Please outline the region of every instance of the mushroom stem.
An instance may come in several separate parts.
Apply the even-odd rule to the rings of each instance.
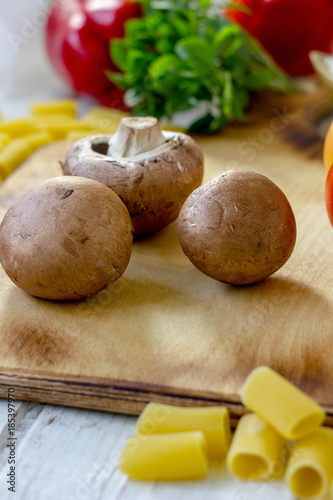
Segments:
[[[123,157],[128,157],[135,156],[142,153],[147,152],[161,145],[166,141],[160,129],[157,119],[153,117],[124,117],[121,121],[117,130],[110,142],[107,154],[110,156]]]

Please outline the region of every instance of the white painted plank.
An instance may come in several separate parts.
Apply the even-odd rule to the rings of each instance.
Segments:
[[[15,401],[15,436],[18,443],[43,408],[43,405],[36,403],[28,403],[19,401]],[[1,421],[0,428],[0,468],[4,467],[7,463],[8,455],[8,451],[7,446],[8,442],[8,438],[10,438],[8,424],[8,402],[4,400],[1,400],[1,404],[0,417]]]
[[[127,417],[98,412],[58,407],[49,405],[44,407],[35,421],[27,429],[23,437],[19,440],[17,449],[18,469],[17,491],[15,495],[15,500],[65,500],[85,498],[93,499],[99,497],[110,475],[117,467],[117,456],[113,454],[113,448],[115,441],[122,439],[119,449],[132,431],[135,418]],[[3,478],[7,472],[8,465],[4,464],[0,472],[0,498],[4,500],[12,498],[12,493],[6,490]],[[25,426],[28,415],[21,421],[21,426]],[[102,477],[97,474],[104,467]]]
[[[128,500],[132,499],[145,500],[169,500],[175,498],[182,500],[201,500],[205,499],[214,500],[291,500],[295,499],[288,491],[282,481],[277,481],[264,483],[254,482],[242,482],[230,475],[224,466],[220,464],[216,466],[212,466],[208,476],[204,480],[190,481],[164,482],[152,483],[129,480],[118,498],[109,496],[109,500]]]
[[[18,450],[20,441],[23,439],[29,429],[34,423],[39,414],[45,406],[37,403],[15,401],[15,430],[16,444],[15,448],[16,460],[18,457]],[[1,400],[0,419],[1,417],[0,448],[0,498],[4,497],[5,493],[13,494],[12,492],[8,492],[7,475],[10,467],[8,463],[9,451],[8,445],[11,439],[11,438],[8,432],[8,404],[6,400]]]
[[[4,432],[8,431],[7,430],[7,422],[8,408],[8,404],[7,400],[3,399],[0,399],[0,435]],[[17,401],[15,405],[15,410],[18,411],[23,402]]]

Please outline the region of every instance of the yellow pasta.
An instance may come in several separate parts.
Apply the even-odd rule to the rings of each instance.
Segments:
[[[31,106],[30,111],[33,116],[58,114],[56,115],[66,115],[70,117],[75,118],[77,109],[77,101],[74,99],[65,99],[63,100],[49,101],[47,102],[35,103]]]
[[[120,469],[123,473],[128,475],[133,478],[147,480],[180,480],[201,478],[207,475],[208,467],[206,453],[206,441],[203,433],[199,431],[192,431],[192,432],[165,434],[138,434],[130,439],[125,446],[120,459]]]
[[[129,116],[129,114],[121,111],[100,106],[96,106],[91,109],[82,119],[80,122],[93,129],[98,130],[98,133],[109,134],[113,134],[117,130],[120,120],[124,117]]]
[[[150,403],[146,407],[138,419],[136,429],[138,433],[147,434],[157,434],[179,432],[200,430],[204,433],[207,443],[207,453],[210,458],[223,458],[227,453],[230,443],[231,437],[229,413],[226,407],[187,408],[155,403]]]
[[[329,498],[332,499],[333,499],[333,482],[332,480],[331,486],[329,492]]]
[[[249,414],[242,417],[239,422],[227,457],[227,467],[237,476],[246,480],[253,480],[267,478],[277,474],[283,465],[284,455],[284,440],[276,431],[258,416],[254,414]]]
[[[113,108],[111,108],[104,106],[93,106],[83,118],[84,119],[85,119],[89,117],[102,118],[100,117],[115,119],[120,120],[125,117],[130,115],[128,114],[130,113],[123,111]]]
[[[44,131],[42,131],[34,134],[28,135],[24,137],[25,140],[29,146],[31,150],[32,151],[37,150],[36,149],[45,144],[52,141],[53,140],[51,136],[48,132]]]
[[[256,369],[250,374],[245,383],[243,389],[242,400],[243,404],[251,410],[259,415],[279,432],[284,438],[292,440],[301,438],[315,431],[323,421],[325,416],[323,409],[312,399],[276,372],[269,368],[264,366]]]
[[[68,116],[59,114],[48,115],[40,115],[35,118],[35,123],[40,129],[44,129],[51,135],[53,139],[61,139],[65,138],[69,131],[74,129],[81,130],[86,130],[88,127],[77,120]]]
[[[5,122],[0,122],[0,133],[4,133],[8,135],[13,138],[17,138],[28,135],[28,134],[32,134],[39,131],[38,125],[31,119],[17,119]]]
[[[4,133],[0,133],[0,150],[2,150],[10,141],[10,136],[8,134]]]
[[[333,478],[333,430],[328,428],[322,427],[310,435],[296,442],[295,446],[292,452],[286,472],[285,479],[287,484],[290,489],[296,496],[304,498],[316,498],[325,496],[328,492],[328,488]]]
[[[30,154],[31,150],[27,142],[23,137],[19,139],[13,139],[0,153],[0,176],[3,180],[10,175]]]

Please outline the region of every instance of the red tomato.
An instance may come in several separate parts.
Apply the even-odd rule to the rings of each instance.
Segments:
[[[326,205],[328,216],[332,226],[333,226],[333,165],[332,165],[328,173],[326,181],[325,193]]]
[[[117,70],[111,61],[109,45],[112,38],[122,37],[124,33],[124,24],[127,19],[141,16],[141,8],[139,3],[123,0],[56,0],[50,12],[46,27],[46,46],[49,57],[54,67],[59,74],[76,92],[91,95],[113,107],[123,107],[122,92],[112,84],[105,74],[106,69]]]
[[[252,36],[256,37],[275,60],[286,72],[292,75],[302,75],[314,73],[308,55],[311,50],[320,50],[329,53],[332,47],[333,33],[332,25],[333,21],[333,0],[235,0],[234,5],[239,5],[244,10],[227,9],[226,14],[230,19],[236,21],[248,31]]]

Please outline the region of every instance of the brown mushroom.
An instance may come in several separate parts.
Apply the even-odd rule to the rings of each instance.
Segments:
[[[184,133],[161,131],[155,117],[127,117],[122,119],[117,131],[113,136],[103,135],[96,135],[81,139],[74,143],[67,155],[63,169],[64,174],[88,177],[100,181],[115,191],[125,204],[129,211],[136,236],[148,234],[165,226],[177,218],[182,204],[190,193],[201,184],[203,173],[203,155],[193,139]]]
[[[230,170],[218,176],[195,190],[184,203],[178,219],[178,236],[184,252],[189,259],[200,271],[217,280],[236,285],[246,285],[260,281],[277,271],[289,258],[294,248],[296,236],[296,224],[292,209],[284,193],[270,180],[264,176],[248,170]]]
[[[34,187],[21,197],[15,205],[8,210],[0,226],[0,261],[7,274],[17,286],[32,295],[47,299],[62,300],[74,300],[95,294],[119,278],[125,270],[130,259],[132,244],[132,228],[130,218],[126,207],[116,194],[101,183],[85,178],[67,176],[50,179]]]

